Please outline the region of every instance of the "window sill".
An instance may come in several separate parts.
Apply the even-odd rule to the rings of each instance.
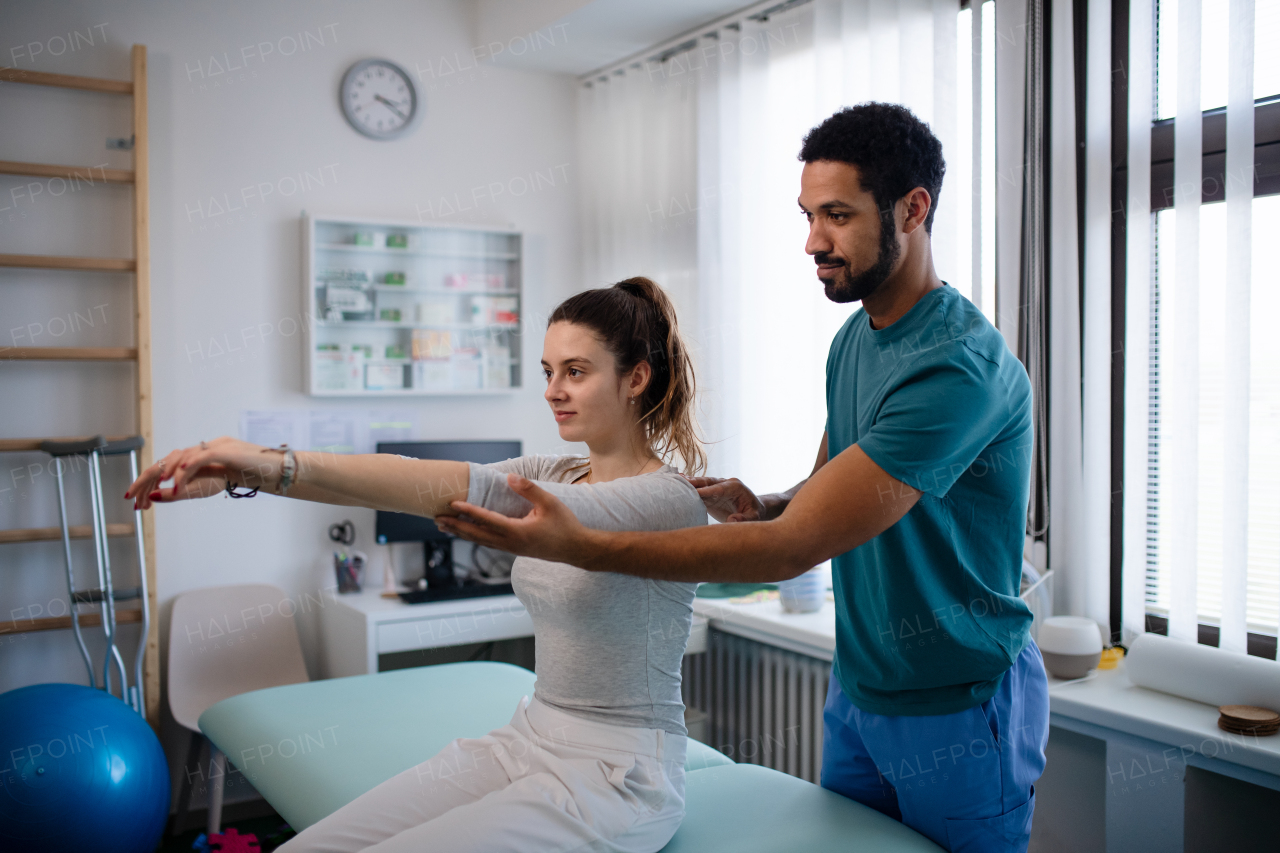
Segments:
[[[1229,734],[1217,727],[1218,711],[1217,707],[1136,686],[1129,680],[1122,662],[1115,670],[1095,670],[1087,680],[1068,682],[1049,677],[1051,724],[1106,740],[1109,732],[1119,732],[1167,746],[1148,758],[1157,763],[1185,763],[1280,791],[1280,735],[1261,738]]]

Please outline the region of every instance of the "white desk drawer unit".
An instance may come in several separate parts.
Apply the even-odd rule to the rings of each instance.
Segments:
[[[379,589],[367,589],[361,593],[340,595],[320,612],[323,646],[322,677],[330,678],[378,672],[378,655],[486,642],[533,636],[533,625],[527,611],[513,594],[410,605],[399,600],[382,598]]]
[[[491,641],[531,636],[533,632],[532,620],[524,607],[512,596],[501,596],[494,599],[478,599],[476,609],[434,617],[380,623],[377,627],[377,650],[379,654]],[[430,605],[412,605],[416,607],[430,607]]]

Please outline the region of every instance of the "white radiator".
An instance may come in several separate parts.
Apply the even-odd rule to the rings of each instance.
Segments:
[[[708,633],[706,652],[687,656],[682,667],[684,704],[707,714],[707,743],[739,763],[759,764],[818,784],[821,768],[822,714],[831,668],[831,663],[711,629]]]

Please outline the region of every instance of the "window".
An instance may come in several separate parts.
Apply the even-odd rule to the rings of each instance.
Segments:
[[[1147,460],[1145,489],[1146,605],[1149,620],[1160,630],[1175,605],[1174,556],[1189,539],[1175,512],[1178,490],[1189,481],[1196,484],[1194,503],[1194,605],[1201,641],[1214,643],[1226,602],[1224,598],[1224,540],[1242,524],[1247,525],[1244,616],[1251,653],[1273,657],[1280,616],[1280,339],[1270,327],[1280,307],[1280,273],[1274,260],[1274,235],[1280,234],[1280,56],[1271,46],[1280,32],[1280,0],[1256,0],[1254,28],[1254,154],[1247,406],[1247,412],[1233,406],[1223,390],[1229,385],[1231,344],[1242,332],[1229,324],[1226,306],[1229,225],[1225,201],[1229,42],[1228,0],[1202,0],[1199,81],[1202,137],[1202,177],[1198,221],[1198,286],[1194,295],[1177,286],[1180,252],[1174,164],[1178,106],[1179,63],[1178,3],[1160,0],[1155,11],[1155,91],[1151,143],[1151,222],[1126,226],[1152,228],[1149,388],[1145,411],[1126,410],[1124,417],[1147,425]],[[1231,478],[1225,459],[1234,423],[1248,425],[1246,483]],[[1177,411],[1198,412],[1194,441],[1194,470],[1188,473],[1175,438]],[[1232,518],[1224,508],[1231,490],[1243,491],[1248,503],[1244,517]]]
[[[1253,204],[1253,234],[1253,264],[1251,294],[1252,315],[1250,373],[1248,519],[1248,559],[1246,621],[1249,632],[1274,636],[1280,620],[1280,338],[1269,328],[1280,313],[1280,282],[1273,259],[1274,245],[1263,236],[1280,234],[1280,194],[1256,198]],[[1223,423],[1235,413],[1226,412],[1222,393],[1226,328],[1222,300],[1214,297],[1224,273],[1227,224],[1224,202],[1203,204],[1200,217],[1200,269],[1199,368],[1200,372],[1199,483],[1197,554],[1197,610],[1200,623],[1216,626],[1222,615],[1223,491],[1241,485],[1225,483],[1222,475]],[[1170,315],[1179,309],[1169,282],[1174,253],[1177,213],[1170,207],[1152,214],[1155,221],[1155,309],[1153,313],[1149,451],[1147,600],[1149,612],[1162,617],[1169,615],[1169,575],[1160,568],[1170,552],[1172,521],[1168,511],[1169,467],[1177,461],[1162,453],[1160,352],[1178,344],[1168,333]]]

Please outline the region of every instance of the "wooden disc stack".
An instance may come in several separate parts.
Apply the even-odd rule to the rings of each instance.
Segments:
[[[1242,705],[1228,705],[1219,707],[1220,715],[1217,726],[1221,729],[1234,734],[1256,736],[1265,736],[1274,735],[1280,732],[1280,713],[1261,707]]]

